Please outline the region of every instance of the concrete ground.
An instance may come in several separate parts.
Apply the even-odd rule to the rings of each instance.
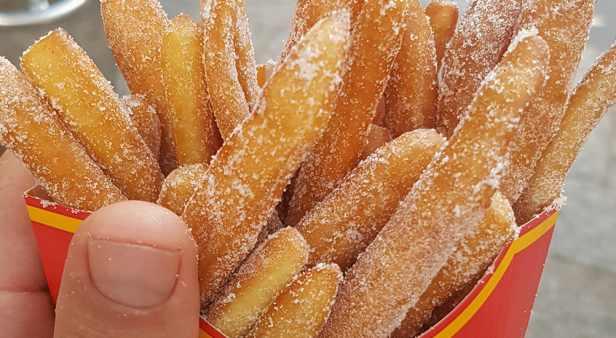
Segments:
[[[568,199],[560,215],[526,337],[557,337],[561,338],[604,337],[616,337],[616,195],[616,112],[612,111],[605,116],[595,132],[590,137],[568,176],[565,187],[565,193]],[[103,34],[99,10],[99,1],[91,0],[68,17],[46,24],[12,28],[0,27],[0,53],[16,64],[21,53],[36,40],[50,30],[59,27],[65,28],[96,62],[103,72],[115,85],[118,92],[123,93],[127,90],[116,69]],[[245,0],[258,62],[264,62],[270,58],[276,58],[287,36],[295,4],[294,0]],[[616,37],[616,22],[611,20],[616,14],[616,2],[609,0],[598,0],[595,20],[586,52],[581,67],[581,73],[590,67],[598,55],[610,47]],[[198,20],[198,0],[161,0],[170,18],[183,12]],[[20,0],[1,0],[0,12],[17,6]],[[466,1],[458,1],[461,8],[466,6]]]

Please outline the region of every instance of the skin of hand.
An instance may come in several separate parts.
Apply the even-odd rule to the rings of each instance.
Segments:
[[[18,160],[8,150],[0,159],[0,325],[3,337],[127,337],[175,337],[198,338],[199,299],[196,246],[185,224],[172,212],[151,203],[130,201],[107,206],[94,213],[83,222],[73,237],[69,250],[56,308],[51,299],[22,193],[35,185],[34,179]]]

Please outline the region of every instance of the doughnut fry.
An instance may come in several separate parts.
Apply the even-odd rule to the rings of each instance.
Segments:
[[[351,171],[333,192],[306,215],[298,225],[297,228],[311,247],[309,265],[313,266],[319,263],[337,263],[343,272],[353,264],[358,254],[365,249],[387,222],[396,209],[398,205],[445,142],[444,138],[433,130],[420,129],[402,135],[381,148]]]
[[[206,312],[205,317],[209,323],[230,338],[243,337],[254,324],[262,313],[285,287],[302,269],[307,262],[308,254],[308,246],[298,231],[293,228],[284,228],[272,235],[261,247],[257,248],[241,266],[235,276],[227,285],[211,308]]]
[[[532,98],[536,95],[545,80],[548,52],[545,42],[535,35],[517,37],[513,49],[486,78],[460,127],[423,173],[390,220],[347,273],[321,337],[388,337],[404,317],[408,309],[413,306],[454,250],[460,238],[479,222],[490,205],[492,196],[497,188],[502,169],[506,161],[508,144]]]
[[[22,161],[35,178],[37,183],[58,203],[83,210],[92,211],[109,204],[127,199],[103,172],[66,128],[50,105],[20,71],[4,58],[0,56],[0,142]]]
[[[259,87],[257,79],[256,63],[255,59],[254,50],[250,34],[248,19],[245,7],[244,1],[236,1],[236,25],[235,45],[237,57],[238,80],[244,92],[250,110],[251,112],[259,95]]]
[[[389,142],[392,138],[390,134],[388,129],[371,123],[366,145],[364,148],[360,157],[360,161],[364,160],[375,151],[382,146]]]
[[[366,143],[369,127],[375,115],[377,106],[387,83],[388,76],[400,45],[400,38],[397,32],[401,30],[403,15],[407,6],[406,0],[397,0],[392,3],[388,0],[366,1],[353,28],[348,59],[340,91],[333,106],[332,118],[325,132],[303,163],[299,173],[285,225],[296,225],[305,214],[317,203],[330,193],[341,178],[356,165]]]
[[[554,136],[557,130],[565,110],[565,106],[572,89],[574,80],[588,36],[593,17],[595,0],[536,0],[525,2],[526,6],[520,18],[520,24],[521,29],[535,28],[547,43],[550,50],[550,61],[546,83],[539,96],[533,101],[531,109],[519,133],[513,139],[511,149],[511,161],[502,180],[501,190],[513,206],[533,173],[534,168],[545,148]]]
[[[204,30],[204,57],[206,77],[216,81],[209,81],[208,86],[210,98],[221,135],[226,140],[237,126],[250,114],[252,102],[258,90],[256,68],[249,36],[247,32],[248,28],[243,7],[243,1],[201,0],[201,13]],[[248,62],[251,54],[253,60]]]
[[[136,128],[129,119],[113,89],[93,62],[86,54],[64,30],[58,29],[41,39],[27,50],[22,56],[21,65],[24,72],[35,85],[43,90],[65,124],[74,136],[84,147],[88,153],[101,167],[114,183],[128,198],[152,202],[156,201],[162,184],[163,177],[158,163],[139,134]]]
[[[452,135],[460,120],[464,115],[484,78],[498,63],[507,49],[513,36],[522,8],[522,0],[475,0],[467,8],[462,19],[449,43],[442,62],[442,76],[438,106],[438,131],[448,138]]]
[[[348,16],[341,13],[334,17],[325,19],[315,26],[296,47],[280,68],[267,83],[255,111],[223,145],[211,163],[201,185],[187,206],[183,218],[192,230],[199,247],[199,267],[202,304],[207,305],[231,273],[253,248],[260,232],[276,206],[290,178],[299,166],[304,155],[322,133],[330,117],[329,107],[338,88],[342,63],[345,57],[349,32]]]
[[[172,128],[172,134],[178,167],[188,164],[203,163],[207,164],[216,150],[214,138],[214,115],[208,99],[207,85],[204,76],[205,72],[203,62],[203,32],[199,24],[186,15],[182,14],[171,20],[170,26],[163,36],[161,51],[161,61],[163,80]]]
[[[427,289],[422,294],[414,307],[410,308],[400,326],[392,333],[391,338],[415,337],[420,332],[422,327],[430,318],[433,313],[433,309],[444,303],[451,297],[475,280],[477,275],[483,275],[496,256],[513,237],[515,233],[515,218],[511,207],[507,199],[497,190],[492,199],[492,204],[485,214],[482,220],[467,233],[458,244],[456,251],[447,261],[445,265],[431,282]]]
[[[435,47],[432,32],[423,9],[418,0],[408,0],[409,13],[401,30],[401,46],[393,66],[385,94],[386,113],[384,117],[385,124],[395,138],[406,132],[420,128],[435,128],[438,93],[438,78]]]
[[[429,23],[433,33],[436,54],[437,70],[440,70],[443,56],[444,55],[447,44],[453,36],[456,28],[459,14],[459,10],[457,4],[448,0],[435,0],[426,6],[425,13],[429,20]]]
[[[166,177],[163,183],[157,202],[160,205],[170,210],[179,216],[181,216],[188,202],[195,192],[199,184],[207,169],[206,165],[202,163],[196,163],[198,164],[187,165],[177,168]]]
[[[586,74],[571,96],[558,131],[553,139],[548,145],[537,164],[527,186],[513,206],[519,224],[523,224],[547,207],[556,199],[560,197],[565,177],[591,131],[593,130],[604,115],[616,102],[616,45],[614,45],[599,58],[597,62]]]
[[[106,38],[117,65],[125,80],[131,93],[142,95],[148,103],[154,107],[161,122],[162,129],[161,148],[159,160],[163,172],[166,176],[176,167],[171,130],[172,130],[172,122],[166,103],[162,74],[160,49],[163,35],[170,25],[169,21],[159,2],[155,0],[101,0],[101,11]]]
[[[160,121],[153,107],[148,104],[143,98],[137,95],[128,95],[121,98],[121,104],[123,105],[123,109],[129,113],[129,117],[136,127],[140,135],[144,140],[148,148],[157,160],[159,158],[162,132]]]
[[[327,15],[339,10],[346,9],[351,12],[351,23],[354,23],[363,5],[364,1],[352,0],[297,0],[295,11],[291,23],[290,34],[279,56],[279,63],[287,56],[289,52],[314,24]]]
[[[246,337],[250,338],[311,338],[316,337],[327,319],[340,282],[342,278],[342,273],[336,264],[321,264],[301,274],[297,279],[287,286],[283,292],[279,295],[257,322],[254,328]]]

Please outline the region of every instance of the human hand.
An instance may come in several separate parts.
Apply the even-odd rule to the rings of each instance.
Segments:
[[[115,204],[101,209],[87,218],[75,234],[69,250],[55,313],[43,271],[30,221],[23,198],[23,192],[35,185],[31,175],[8,150],[0,159],[0,295],[0,326],[5,337],[198,337],[199,294],[198,289],[196,248],[188,230],[180,218],[165,209],[150,203],[132,201]]]

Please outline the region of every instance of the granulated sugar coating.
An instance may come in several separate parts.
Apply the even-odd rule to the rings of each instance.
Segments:
[[[555,135],[564,113],[566,105],[588,36],[593,17],[595,0],[534,0],[526,2],[520,18],[519,30],[537,29],[538,33],[547,43],[550,51],[550,59],[546,83],[539,96],[533,100],[532,106],[520,132],[512,139],[511,154],[511,161],[502,180],[501,190],[512,204],[516,201],[533,173],[536,164],[547,145]]]
[[[401,31],[401,48],[393,65],[387,87],[384,94],[386,109],[384,120],[385,124],[395,138],[406,132],[420,128],[435,128],[438,91],[438,78],[435,47],[432,32],[428,20],[419,1],[408,1],[408,12]]]
[[[62,123],[57,115],[33,85],[6,58],[0,57],[0,141],[23,162],[35,178],[36,182],[48,193],[55,202],[78,209],[93,211],[106,205],[127,199],[88,155],[85,150],[74,138]]]
[[[129,118],[136,127],[140,135],[144,140],[155,158],[159,159],[162,132],[160,120],[157,115],[155,109],[147,103],[143,97],[139,95],[128,95],[121,98],[122,110],[129,115]]]
[[[291,23],[291,27],[289,36],[278,58],[281,63],[291,50],[297,43],[316,22],[334,12],[345,9],[350,11],[352,24],[357,17],[365,1],[357,0],[350,1],[346,0],[298,0],[296,4],[295,11]]]
[[[366,143],[369,127],[376,113],[376,108],[385,88],[392,64],[400,47],[400,34],[403,17],[407,5],[406,0],[391,1],[387,0],[367,1],[353,26],[351,44],[340,91],[333,106],[333,116],[325,132],[303,163],[297,179],[285,224],[293,226],[317,203],[327,196],[339,182],[338,181],[356,165]]]
[[[488,75],[469,111],[444,148],[430,164],[387,224],[348,272],[342,285],[330,317],[320,337],[327,338],[388,337],[393,330],[400,325],[409,308],[415,304],[430,282],[454,251],[457,242],[479,222],[490,205],[492,196],[498,188],[501,172],[507,161],[507,147],[532,99],[545,81],[548,52],[545,42],[537,36],[530,36],[519,43],[516,49],[506,55],[493,72]]]
[[[342,278],[342,274],[337,264],[320,264],[304,272],[283,291],[260,317],[254,328],[246,337],[251,338],[270,338],[287,337],[308,338],[317,337],[320,331],[329,315],[340,282]]]
[[[22,57],[21,66],[24,72],[35,85],[43,91],[48,99],[52,102],[62,120],[70,131],[118,188],[130,199],[154,202],[158,197],[163,178],[158,162],[154,157],[123,109],[118,96],[91,59],[86,54],[64,30],[58,29],[29,48]]]
[[[458,124],[465,114],[485,76],[498,64],[510,43],[522,8],[522,0],[475,0],[467,7],[462,19],[449,43],[442,62],[442,76],[438,106],[438,130],[444,135],[449,138]]]
[[[199,271],[203,305],[208,304],[231,273],[253,248],[260,232],[275,208],[286,186],[307,152],[322,133],[330,117],[329,107],[338,88],[342,63],[345,58],[350,26],[348,14],[340,13],[333,18],[329,18],[316,25],[298,45],[268,82],[254,112],[225,142],[211,163],[201,185],[187,206],[183,218],[196,235],[196,240],[200,247]],[[308,78],[299,76],[306,69],[311,69],[315,77]]]
[[[229,337],[243,337],[255,323],[262,312],[266,310],[275,298],[296,276],[302,269],[307,261],[309,248],[306,242],[296,229],[287,227],[271,235],[264,244],[256,249],[238,269],[233,278],[225,287],[209,310],[205,312],[205,319],[220,331]]]
[[[203,56],[207,78],[213,80],[208,82],[208,88],[217,123],[222,136],[225,141],[250,113],[258,92],[256,69],[254,57],[243,1],[202,0],[202,21],[204,25],[204,52]]]
[[[391,217],[398,205],[445,142],[444,138],[433,130],[416,130],[403,135],[380,148],[348,174],[337,188],[305,216],[297,227],[311,247],[309,265],[313,266],[319,263],[337,263],[343,272],[352,265],[356,258],[374,238]]]
[[[475,225],[459,242],[454,253],[434,278],[426,290],[422,294],[416,304],[410,308],[400,326],[392,333],[391,338],[401,338],[414,337],[418,334],[428,321],[435,322],[440,321],[440,317],[435,317],[434,309],[443,306],[451,309],[458,304],[450,298],[470,285],[474,286],[479,278],[485,274],[485,272],[508,241],[512,240],[516,232],[517,227],[512,209],[507,199],[498,190],[493,196],[491,205],[480,222]]]
[[[172,211],[179,216],[181,216],[188,202],[196,190],[205,174],[207,167],[202,163],[181,166],[170,173],[164,180],[157,203],[158,204]]]
[[[522,224],[526,222],[547,207],[556,199],[560,197],[565,178],[587,137],[607,111],[616,103],[616,45],[614,45],[599,58],[597,62],[586,74],[569,99],[567,107],[558,131],[543,153],[527,185],[516,202],[513,206],[518,220]]]
[[[101,11],[106,39],[119,69],[127,83],[131,93],[143,95],[146,101],[155,108],[162,125],[161,151],[159,161],[163,172],[166,176],[176,167],[171,130],[172,126],[166,101],[162,75],[160,47],[162,43],[162,38],[170,23],[160,3],[155,0],[106,0],[101,2]]]

